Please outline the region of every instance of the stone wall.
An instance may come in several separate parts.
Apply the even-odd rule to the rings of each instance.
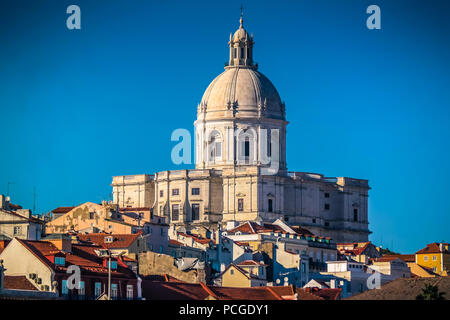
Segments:
[[[191,270],[186,272],[178,269],[174,264],[175,259],[170,256],[156,253],[148,251],[149,252],[142,253],[138,255],[139,272],[142,276],[153,275],[158,275],[167,274],[185,282],[192,283],[206,282],[206,275],[204,270]]]

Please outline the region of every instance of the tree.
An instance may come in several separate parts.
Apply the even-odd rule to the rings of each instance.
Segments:
[[[439,289],[437,285],[425,284],[424,288],[422,288],[421,292],[416,298],[416,300],[445,300],[444,296],[445,292],[439,292]]]

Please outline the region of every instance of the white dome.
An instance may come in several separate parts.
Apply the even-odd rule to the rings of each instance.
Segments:
[[[215,118],[226,117],[227,112],[234,110],[233,115],[238,118],[244,118],[248,117],[255,118],[262,116],[269,118],[284,120],[284,106],[276,89],[269,79],[253,68],[241,66],[243,67],[229,67],[221,74],[214,79],[208,87],[203,96],[200,104],[206,109],[206,118]]]

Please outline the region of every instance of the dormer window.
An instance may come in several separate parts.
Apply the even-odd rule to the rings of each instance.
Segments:
[[[64,266],[65,264],[65,257],[55,257],[55,265],[57,265]]]
[[[104,238],[104,242],[107,243],[112,243],[113,241],[114,240],[112,236],[108,236]]]

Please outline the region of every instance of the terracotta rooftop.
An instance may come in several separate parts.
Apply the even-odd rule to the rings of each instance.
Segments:
[[[240,232],[246,234],[269,233],[274,232],[272,233],[277,233],[288,234],[288,232],[279,226],[275,224],[269,223],[263,223],[263,225],[259,225],[257,222],[248,221],[228,231],[229,233],[233,233]],[[299,226],[293,226],[289,228],[294,230],[298,235],[310,236],[314,236],[310,231],[306,229]],[[325,239],[330,239],[329,237]]]
[[[321,298],[325,300],[338,300],[341,292],[343,290],[340,288],[333,289],[331,288],[305,288],[306,292],[310,293]]]
[[[306,287],[305,289],[301,288],[296,288],[296,292],[298,296],[298,300],[325,300],[325,299],[306,290]]]
[[[266,264],[252,260],[245,260],[236,264],[239,266],[266,266]]]
[[[121,207],[123,208],[119,208],[119,211],[150,211],[150,207]]]
[[[159,275],[150,275],[143,277],[143,280],[153,281],[166,282],[171,282],[184,283],[184,282],[168,274],[163,274]]]
[[[195,284],[176,282],[171,282],[153,281],[144,279],[142,283],[143,291],[143,297],[149,300],[204,300],[210,298],[220,300],[292,300],[294,295],[294,291],[292,287],[264,287],[242,288],[235,288],[208,286],[201,283]]]
[[[363,253],[366,248],[371,244],[370,240],[369,242],[365,242],[357,243],[359,242],[351,243],[339,243],[337,244],[338,250],[341,254],[348,255],[352,255],[357,256]],[[344,248],[346,247],[353,247],[352,249]]]
[[[382,258],[386,259],[390,259],[394,260],[394,259],[398,258],[404,261],[405,262],[415,262],[415,255],[413,254],[399,254],[397,255],[383,255]],[[380,259],[379,257],[378,259]]]
[[[5,289],[16,290],[27,290],[38,291],[38,290],[26,277],[21,275],[19,276],[4,275],[4,287]]]
[[[19,242],[39,259],[43,263],[56,272],[66,273],[67,267],[72,264],[79,266],[84,274],[95,274],[105,276],[108,272],[108,268],[103,265],[103,258],[98,256],[95,251],[96,250],[103,249],[104,247],[96,245],[76,244],[72,244],[72,252],[68,253],[63,253],[52,243],[48,241],[39,241],[23,240],[16,238]],[[114,277],[125,278],[135,278],[134,272],[128,268],[128,266],[119,259],[117,269],[111,271]],[[54,255],[65,256],[65,266],[55,265],[52,261],[52,256],[56,256]]]
[[[209,244],[211,242],[215,243],[214,242],[212,239],[204,238],[201,237],[196,235],[184,233],[182,232],[178,232],[178,234],[182,236],[191,238],[196,242],[200,243],[201,244]]]
[[[68,207],[58,207],[51,211],[53,213],[59,214],[63,214],[68,212],[75,208],[75,206],[70,206]]]
[[[87,234],[79,234],[78,236],[79,240],[86,242],[90,242],[97,245],[103,246],[109,249],[129,248],[136,240],[140,235],[139,233],[135,234],[117,234],[95,233],[91,233]],[[111,242],[105,242],[105,238],[112,237],[113,241]]]
[[[170,245],[179,246],[184,246],[184,244],[176,240],[170,239],[169,242]]]
[[[439,245],[439,243],[432,243],[430,244],[429,244],[424,248],[416,252],[416,254],[420,254],[437,253],[442,253],[442,251]],[[442,243],[445,245],[449,246],[449,244],[447,243]]]

